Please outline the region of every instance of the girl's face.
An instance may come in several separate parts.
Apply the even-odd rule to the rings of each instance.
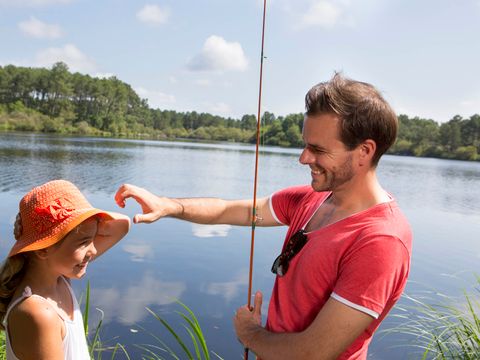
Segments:
[[[87,266],[89,262],[96,255],[97,251],[95,247],[94,242],[97,232],[97,227],[98,221],[96,217],[92,217],[83,222],[72,230],[58,245],[54,245],[52,250],[49,255],[49,259],[54,267],[63,275],[69,278],[80,278],[85,275]]]

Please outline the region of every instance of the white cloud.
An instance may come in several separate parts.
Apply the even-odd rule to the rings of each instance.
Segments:
[[[231,281],[225,282],[214,282],[207,285],[206,291],[209,295],[213,295],[215,296],[219,295],[224,297],[227,303],[236,298],[241,288],[248,284],[248,277],[245,271],[237,274],[235,278]]]
[[[0,0],[0,6],[5,6],[26,7],[37,7],[58,4],[67,4],[72,2],[72,0]]]
[[[472,115],[476,113],[478,113],[478,109],[480,109],[480,95],[475,96],[474,94],[473,96],[460,102],[459,107],[463,113]]]
[[[211,81],[208,79],[198,79],[193,82],[198,85],[203,87],[207,87],[211,85]]]
[[[209,111],[212,111],[210,112],[223,115],[227,115],[231,113],[231,107],[227,104],[222,102],[218,102],[209,106]]]
[[[123,250],[128,253],[131,254],[131,260],[135,262],[142,262],[146,259],[150,259],[154,257],[154,252],[152,246],[147,244],[141,243],[133,243],[131,242],[123,246]]]
[[[105,313],[105,322],[115,318],[124,324],[133,324],[150,315],[145,308],[146,306],[159,305],[166,305],[171,303],[180,298],[182,294],[186,289],[186,285],[181,282],[170,282],[160,280],[158,276],[149,273],[145,273],[142,278],[138,280],[132,285],[128,285],[119,290],[115,288],[93,288],[92,293],[93,305],[102,309],[109,309]]]
[[[189,70],[196,71],[243,71],[247,69],[248,65],[248,61],[244,53],[241,45],[237,42],[228,42],[219,36],[213,35],[206,40],[200,53],[188,62],[187,67]]]
[[[138,11],[136,15],[138,20],[145,23],[152,25],[158,25],[163,24],[167,22],[170,15],[170,9],[162,8],[157,5],[152,5],[148,4]]]
[[[134,89],[141,98],[145,98],[148,100],[150,107],[155,108],[164,108],[169,107],[176,102],[175,96],[158,91],[154,91],[148,90],[142,87],[137,87]]]
[[[116,75],[112,73],[102,73],[99,72],[92,74],[92,76],[101,79],[108,79],[112,77],[115,77]]]
[[[199,237],[205,238],[206,237],[226,237],[231,227],[230,225],[210,225],[192,224],[192,231],[194,235],[194,236]]]
[[[63,34],[60,26],[58,25],[45,23],[32,16],[31,16],[29,20],[23,21],[18,24],[18,26],[22,32],[29,36],[37,38],[52,38],[52,39],[61,37]]]
[[[307,12],[303,15],[301,23],[304,27],[309,26],[319,26],[325,28],[330,28],[335,26],[339,22],[342,11],[339,6],[336,5],[329,1],[323,0],[313,2]]]
[[[70,71],[75,72],[81,72],[88,73],[95,72],[97,66],[95,62],[83,53],[73,44],[68,44],[61,48],[48,48],[37,53],[35,59],[35,66],[46,67],[51,67],[56,62],[62,61],[68,65]]]

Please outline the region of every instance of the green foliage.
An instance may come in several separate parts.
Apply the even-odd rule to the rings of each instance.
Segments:
[[[0,360],[5,360],[6,358],[6,344],[5,333],[4,331],[0,331]]]
[[[255,115],[247,114],[237,120],[194,111],[182,113],[171,110],[153,109],[149,107],[146,99],[141,99],[129,85],[114,77],[100,79],[78,73],[70,73],[66,64],[60,62],[53,65],[52,69],[18,67],[11,65],[0,67],[0,131],[38,131],[50,133],[76,134],[90,136],[106,136],[153,139],[191,139],[205,141],[222,141],[254,143],[256,139],[257,120]],[[406,115],[399,115],[399,132],[397,141],[388,153],[392,154],[468,160],[480,160],[480,115],[476,114],[467,119],[457,115],[447,122],[440,125],[432,119],[410,118]],[[302,113],[276,117],[273,113],[266,111],[261,117],[261,140],[266,145],[290,147],[303,147],[302,135],[303,117]]]
[[[405,115],[399,115],[399,132],[397,140],[388,153],[394,154],[467,160],[479,160],[480,146],[480,115],[475,114],[468,119],[464,119],[458,115],[455,116],[449,121],[440,125],[429,119],[421,119],[417,117],[411,118]]]
[[[456,159],[467,160],[477,160],[479,157],[477,151],[477,147],[473,146],[474,145],[470,145],[468,146],[462,146],[458,147],[455,151],[455,157]]]
[[[402,320],[402,324],[394,328],[384,331],[390,334],[396,334],[400,333],[407,334],[415,338],[414,344],[409,345],[421,353],[421,359],[444,360],[456,359],[461,360],[477,360],[480,353],[480,303],[478,295],[469,295],[465,291],[463,301],[443,295],[443,302],[433,305],[419,299],[404,295],[404,297],[414,305],[401,307],[397,305],[398,314],[390,315]],[[480,277],[477,277],[477,285],[480,285]],[[480,287],[476,289],[480,294]]]

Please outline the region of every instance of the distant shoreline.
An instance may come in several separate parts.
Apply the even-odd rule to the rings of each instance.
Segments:
[[[226,141],[219,141],[190,138],[170,138],[163,136],[156,137],[149,134],[137,134],[130,136],[116,136],[109,134],[98,134],[94,135],[92,134],[68,133],[60,133],[36,131],[6,131],[0,128],[0,134],[26,134],[45,135],[62,137],[83,138],[111,139],[124,140],[141,140],[178,142],[182,143],[189,142],[203,144],[230,144],[251,145],[255,145],[250,142]],[[480,162],[480,158],[473,160],[449,157],[431,156],[419,156],[397,152],[388,151],[385,155],[392,155],[406,157],[424,158],[448,160],[476,162]],[[264,147],[273,147],[289,149],[300,149],[303,147],[262,144],[260,145]]]

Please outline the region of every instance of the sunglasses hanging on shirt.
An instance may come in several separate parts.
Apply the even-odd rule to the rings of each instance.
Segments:
[[[287,273],[291,259],[300,252],[308,240],[305,230],[301,229],[291,236],[286,245],[284,250],[274,261],[271,269],[272,273],[273,273],[279,276],[283,276]]]

